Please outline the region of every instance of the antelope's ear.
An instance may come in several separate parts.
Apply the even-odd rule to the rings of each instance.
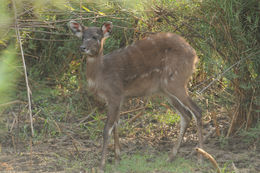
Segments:
[[[83,34],[83,26],[75,21],[70,21],[68,24],[69,27],[72,31],[77,37],[82,38]]]
[[[112,32],[112,28],[113,28],[112,22],[108,21],[109,22],[105,22],[102,26],[103,35],[105,38],[110,36],[111,32]]]

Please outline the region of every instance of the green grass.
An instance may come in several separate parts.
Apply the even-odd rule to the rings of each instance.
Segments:
[[[144,152],[140,151],[136,153],[131,155],[123,155],[119,164],[117,166],[113,163],[107,163],[106,168],[106,173],[199,173],[197,172],[204,173],[214,173],[217,171],[213,167],[211,163],[206,159],[204,159],[203,164],[197,164],[197,160],[186,159],[181,157],[177,157],[172,163],[167,162],[168,157],[168,153],[161,153],[163,154]],[[224,164],[221,168],[221,173],[233,173],[235,172],[231,169],[232,163],[233,162],[229,161],[224,163]]]
[[[119,165],[115,166],[113,165],[115,164],[107,164],[106,171],[108,173],[118,172],[123,173],[143,173],[154,172],[159,173],[163,172],[172,173],[182,173],[195,172],[195,170],[199,168],[198,167],[195,162],[181,158],[177,158],[174,162],[171,163],[167,162],[167,158],[168,158],[167,154],[159,154],[141,153],[141,152],[136,154],[130,155],[123,155]]]

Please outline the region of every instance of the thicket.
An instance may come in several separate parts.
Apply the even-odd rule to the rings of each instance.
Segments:
[[[160,22],[160,25],[155,24],[150,26],[153,30],[160,31],[162,30],[167,31],[170,27],[174,31],[184,36],[198,52],[200,58],[200,62],[197,74],[193,81],[196,84],[190,88],[198,93],[203,95],[204,99],[209,100],[209,107],[205,109],[211,109],[211,114],[216,114],[215,110],[220,108],[226,110],[226,115],[230,117],[231,122],[227,135],[238,129],[245,128],[247,129],[259,121],[259,76],[260,52],[259,47],[260,35],[259,12],[259,2],[252,0],[250,1],[236,0],[227,1],[223,0],[205,0],[205,1],[190,3],[180,3],[177,5],[171,2],[164,1],[156,6],[153,18]]]
[[[254,126],[259,121],[260,51],[259,1],[255,0],[246,1],[242,0],[229,0],[177,1],[173,0],[153,1],[74,1],[65,1],[61,0],[50,3],[42,1],[14,1],[2,0],[1,11],[1,28],[0,47],[1,52],[0,63],[0,90],[1,126],[6,127],[8,116],[12,116],[17,113],[22,115],[21,119],[29,119],[25,84],[19,45],[15,31],[19,29],[25,58],[31,94],[34,123],[43,119],[45,124],[54,118],[60,121],[67,118],[63,114],[74,114],[83,117],[86,111],[90,112],[95,107],[100,105],[87,90],[84,77],[85,63],[78,49],[80,42],[69,31],[67,24],[71,19],[76,20],[88,26],[93,25],[97,26],[108,20],[113,22],[114,26],[112,37],[106,41],[105,53],[127,45],[134,41],[154,32],[175,32],[185,37],[196,50],[200,59],[197,70],[190,85],[191,94],[195,95],[201,100],[201,104],[206,114],[210,114],[214,117],[219,114],[228,116],[230,120],[230,125],[227,136],[238,129],[247,129]],[[61,104],[58,109],[56,103],[69,102],[69,107]],[[26,126],[24,132],[27,133],[29,126]],[[17,11],[17,18],[13,15],[15,10]],[[17,10],[12,6],[16,2]],[[7,128],[13,128],[11,122]],[[41,133],[42,128],[37,131]]]

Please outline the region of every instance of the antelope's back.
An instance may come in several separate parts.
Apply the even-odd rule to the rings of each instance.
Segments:
[[[196,58],[195,52],[193,49],[183,38],[178,35],[171,33],[159,33],[154,35],[150,36],[143,40],[140,40],[124,48],[119,49],[108,54],[104,56],[105,63],[109,64],[108,67],[112,67],[117,69],[119,67],[124,69],[120,69],[125,72],[126,77],[132,74],[141,74],[149,72],[155,68],[162,69],[165,64],[165,60],[171,51],[176,57],[180,56],[180,58],[186,58],[186,61],[196,61],[190,58]],[[178,61],[182,61],[185,59],[174,58]],[[169,61],[173,60],[169,56]]]
[[[104,73],[116,76],[122,81],[124,86],[131,85],[137,85],[141,82],[145,82],[149,84],[152,84],[154,80],[159,80],[154,78],[160,78],[164,74],[167,69],[174,69],[175,71],[179,68],[185,69],[189,69],[186,76],[191,75],[193,70],[193,65],[196,60],[196,56],[195,52],[191,46],[181,37],[175,34],[171,33],[160,33],[148,37],[143,40],[140,40],[124,48],[119,49],[111,53],[104,56]]]

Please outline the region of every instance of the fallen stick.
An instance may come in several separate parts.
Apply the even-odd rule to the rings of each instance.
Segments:
[[[145,107],[142,107],[135,109],[123,112],[120,113],[120,115],[128,114],[129,113],[141,110],[146,108],[148,106],[143,106]]]
[[[120,116],[130,113],[138,111],[146,108],[146,106],[139,108],[127,111],[123,112],[120,113]],[[100,120],[98,121],[102,120],[100,121],[107,119],[106,115],[105,117],[103,117],[99,119],[95,119],[87,122],[87,123],[91,123]]]
[[[140,112],[128,121],[126,123],[130,124],[131,123],[133,122],[141,116],[143,112]]]
[[[208,153],[202,149],[200,148],[198,148],[194,149],[203,156],[207,158],[209,161],[210,159],[210,161],[215,168],[216,168],[217,172],[217,173],[221,173],[221,171],[215,159]]]

